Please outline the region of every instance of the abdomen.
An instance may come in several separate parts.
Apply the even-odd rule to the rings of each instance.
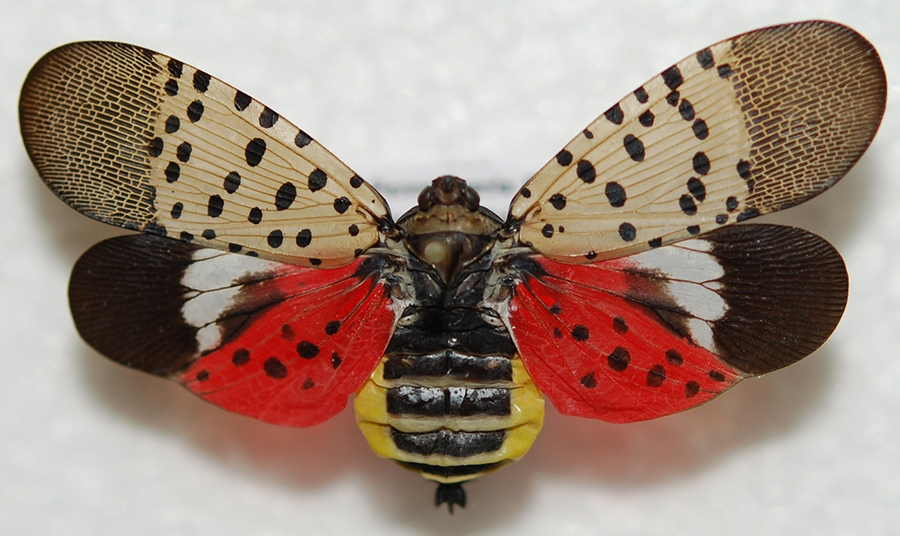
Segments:
[[[470,480],[523,456],[531,446],[543,422],[543,398],[528,375],[506,330],[488,325],[474,310],[437,310],[425,311],[411,326],[397,329],[379,365],[357,394],[355,404],[358,423],[373,451],[380,456],[392,459],[432,480],[442,483],[456,483]]]

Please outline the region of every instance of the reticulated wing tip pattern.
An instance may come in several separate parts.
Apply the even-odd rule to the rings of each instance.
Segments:
[[[388,207],[377,191],[303,131],[251,97],[200,70],[151,50],[121,43],[84,42],[65,45],[48,53],[32,70],[23,87],[20,105],[20,123],[27,150],[45,182],[60,198],[84,214],[110,224],[196,243],[205,246],[303,265],[330,266],[345,264],[378,241],[378,224],[391,220]]]
[[[584,263],[636,253],[688,238],[719,227],[798,204],[824,191],[842,177],[862,155],[877,131],[886,103],[885,71],[873,46],[852,29],[832,22],[812,21],[760,29],[728,39],[685,58],[631,93],[593,122],[527,183],[512,201],[509,220],[520,227],[520,240],[546,256],[563,262]]]

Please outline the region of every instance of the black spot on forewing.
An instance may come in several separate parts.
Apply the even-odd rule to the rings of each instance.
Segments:
[[[624,115],[619,104],[615,104],[614,106],[607,110],[604,114],[607,120],[608,120],[614,124],[619,125],[623,124]]]
[[[556,160],[559,165],[564,167],[568,166],[572,163],[573,157],[571,153],[563,148],[556,156]]]
[[[712,52],[709,48],[705,48],[696,54],[696,58],[698,62],[703,69],[708,69],[714,66],[715,64]]]
[[[201,93],[206,92],[208,88],[210,80],[210,75],[202,71],[197,70],[194,74],[193,79],[193,83],[194,89]]]
[[[644,144],[636,137],[630,134],[625,136],[623,141],[625,150],[634,162],[640,162],[644,160],[645,154]]]
[[[611,206],[618,208],[624,206],[627,200],[627,196],[625,190],[619,183],[613,182],[606,183],[605,194]]]
[[[318,168],[311,172],[308,178],[308,187],[311,192],[315,192],[324,188],[327,184],[328,177],[325,172]]]
[[[247,163],[250,167],[254,167],[260,164],[266,152],[266,142],[259,138],[255,138],[249,141],[245,149],[245,158]]]
[[[664,71],[661,75],[666,85],[669,89],[674,90],[678,88],[683,82],[683,78],[681,72],[677,66],[673,66],[668,69]]]
[[[278,121],[279,115],[271,109],[266,106],[261,113],[259,117],[259,125],[263,128],[271,128]]]
[[[276,229],[271,231],[267,237],[267,241],[268,245],[272,248],[278,248],[282,245],[283,241],[283,234],[281,230]]]
[[[276,210],[280,211],[288,209],[293,203],[296,197],[296,187],[290,182],[286,182],[277,190],[275,198],[275,204]]]
[[[234,105],[236,110],[241,111],[245,110],[250,104],[252,100],[248,95],[240,91],[237,91],[234,98]]]

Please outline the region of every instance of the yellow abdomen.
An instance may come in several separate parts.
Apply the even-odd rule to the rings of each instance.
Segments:
[[[374,452],[379,456],[391,459],[431,480],[448,484],[471,480],[523,456],[529,449],[541,428],[544,414],[544,401],[518,356],[469,356],[449,350],[426,356],[386,355],[355,397],[355,408],[358,424]]]

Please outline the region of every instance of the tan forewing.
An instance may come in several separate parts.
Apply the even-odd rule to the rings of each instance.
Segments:
[[[824,191],[842,177],[866,150],[880,123],[886,101],[886,81],[883,67],[873,46],[851,29],[831,22],[812,21],[760,29],[723,41],[690,56],[656,76],[594,121],[520,190],[511,204],[509,221],[520,224],[520,240],[546,256],[565,262],[579,263],[636,253],[800,203]]]
[[[182,62],[140,47],[110,42],[71,43],[50,52],[33,68],[23,88],[20,105],[20,122],[27,150],[45,182],[63,200],[88,216],[114,225],[189,241],[206,246],[304,265],[329,266],[344,264],[378,241],[378,224],[389,219],[389,210],[379,193],[308,135],[254,99],[215,78]]]

